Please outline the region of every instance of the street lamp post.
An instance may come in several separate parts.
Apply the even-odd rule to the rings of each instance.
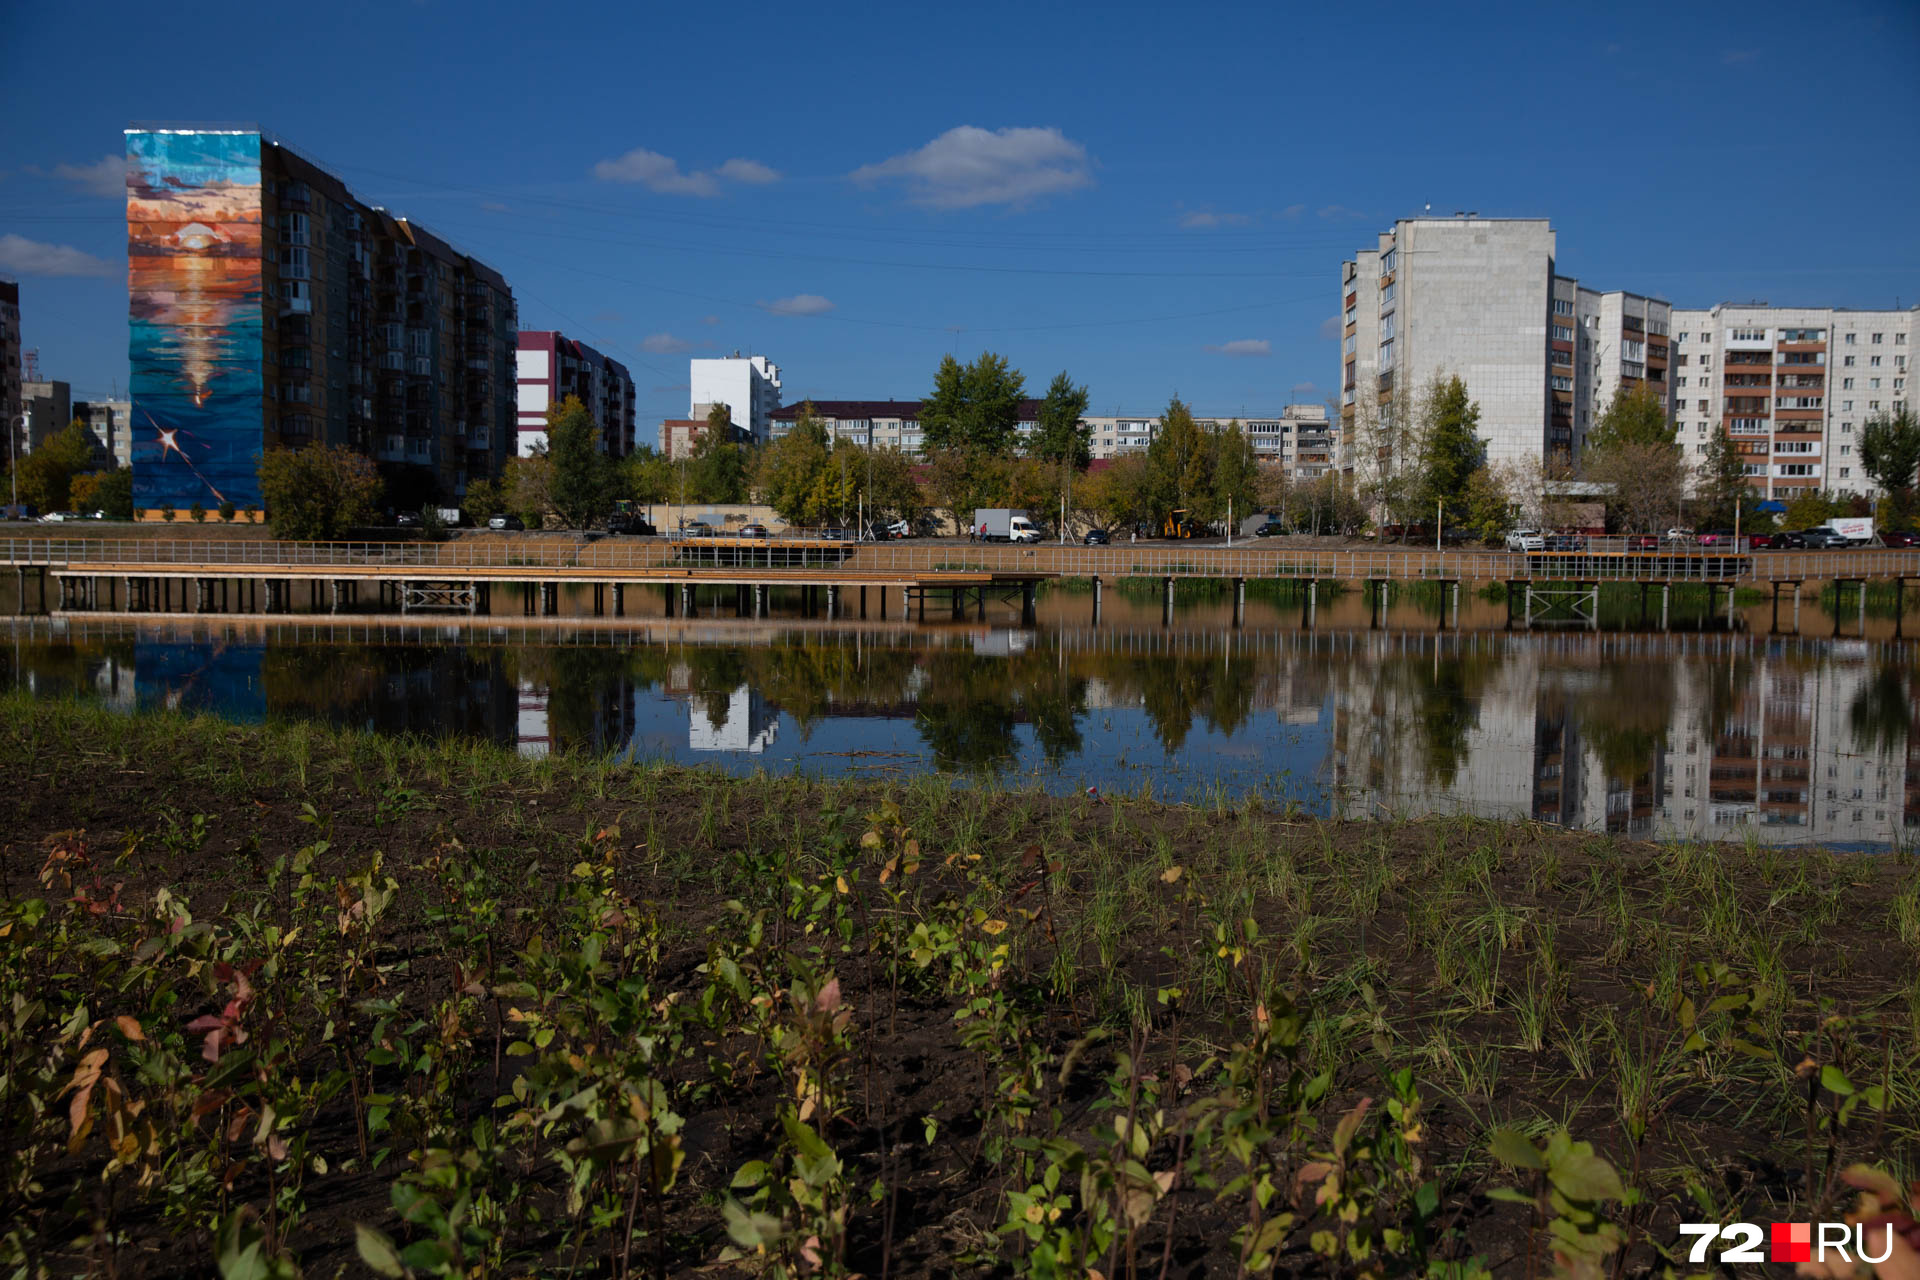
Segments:
[[[9,471],[12,491],[11,502],[13,506],[18,507],[17,454],[17,440],[22,428],[31,433],[31,413],[22,413],[15,416],[9,424]]]

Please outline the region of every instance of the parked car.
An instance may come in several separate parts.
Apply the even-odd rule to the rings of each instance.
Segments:
[[[1627,537],[1627,548],[1631,551],[1657,551],[1660,546],[1660,539],[1654,534],[1637,534]]]
[[[1904,531],[1882,530],[1880,537],[1883,545],[1888,548],[1912,548],[1920,545],[1920,534]]]
[[[1667,530],[1664,536],[1664,540],[1669,543],[1693,543],[1697,536],[1693,529],[1685,527],[1675,527]]]
[[[1587,541],[1584,535],[1572,533],[1554,533],[1546,536],[1544,550],[1552,552],[1560,552],[1581,551],[1587,549]]]
[[[1544,550],[1546,545],[1545,537],[1536,529],[1516,529],[1508,532],[1505,539],[1506,548],[1511,551],[1531,552]]]
[[[1749,550],[1769,549],[1775,546],[1775,535],[1767,533],[1754,533],[1744,535]]]
[[[1288,532],[1287,528],[1277,520],[1268,520],[1254,530],[1254,536],[1261,537],[1283,536]]]
[[[827,526],[820,531],[820,537],[825,540],[842,541],[847,539],[849,533],[841,526]]]
[[[1712,547],[1727,548],[1733,544],[1735,534],[1730,530],[1710,530],[1697,535],[1696,539],[1697,545],[1704,547]]]
[[[1103,528],[1092,528],[1087,531],[1083,538],[1083,545],[1090,546],[1103,545],[1110,545],[1110,536],[1107,530]]]
[[[520,531],[525,529],[525,524],[520,516],[509,513],[500,513],[492,516],[488,519],[487,526],[491,531]]]
[[[52,523],[73,522],[83,519],[82,515],[75,511],[55,511],[46,514],[40,518],[41,522]]]
[[[1801,545],[1809,549],[1828,549],[1853,546],[1853,541],[1843,534],[1827,526],[1818,526],[1800,532]]]
[[[422,527],[423,521],[420,513],[413,511],[399,511],[395,517],[395,526],[399,528],[417,528]]]
[[[766,538],[770,536],[770,530],[764,525],[756,522],[745,525],[740,532],[740,536],[748,538]]]

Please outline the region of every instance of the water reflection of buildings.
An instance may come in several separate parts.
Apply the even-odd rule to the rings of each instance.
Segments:
[[[1476,656],[1453,654],[1345,665],[1336,672],[1328,771],[1349,817],[1450,812],[1519,818],[1640,837],[1720,839],[1748,834],[1765,842],[1886,843],[1920,825],[1920,687],[1893,681],[1893,693],[1907,704],[1886,709],[1870,654],[1848,663],[1748,642],[1717,660],[1678,661],[1675,655],[1610,652],[1602,640],[1572,646],[1535,641],[1494,652],[1476,673]],[[1860,721],[1875,710],[1894,727],[1878,741],[1864,740]],[[1644,694],[1643,715],[1628,705]]]
[[[688,744],[691,751],[760,754],[775,740],[778,724],[778,711],[763,697],[743,683],[729,694],[723,707],[714,707],[712,699],[696,697],[689,702]]]

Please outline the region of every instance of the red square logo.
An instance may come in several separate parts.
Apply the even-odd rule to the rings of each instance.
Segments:
[[[1785,1263],[1807,1262],[1811,1260],[1811,1224],[1806,1222],[1788,1223],[1775,1222],[1771,1225],[1770,1258],[1772,1262]]]

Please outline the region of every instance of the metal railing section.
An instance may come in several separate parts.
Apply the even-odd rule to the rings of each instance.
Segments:
[[[1185,547],[1164,544],[1097,547],[897,543],[807,546],[717,547],[653,538],[584,540],[534,537],[420,542],[305,543],[253,540],[15,538],[0,540],[0,560],[9,565],[71,568],[94,564],[203,568],[212,573],[280,568],[394,568],[436,573],[523,567],[539,573],[684,569],[840,569],[853,573],[927,574],[965,572],[1018,576],[1181,577],[1419,581],[1608,580],[1747,582],[1920,577],[1920,550],[1759,551],[1734,554],[1705,549],[1639,551],[1594,544],[1580,551],[1540,552],[1355,548],[1322,551],[1279,547]]]

